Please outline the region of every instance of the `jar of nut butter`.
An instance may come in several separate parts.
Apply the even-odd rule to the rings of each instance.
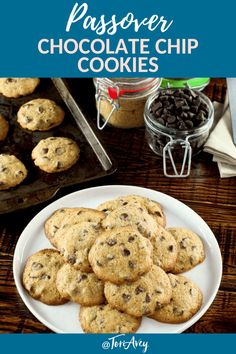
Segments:
[[[201,150],[208,137],[214,118],[214,109],[211,101],[206,95],[199,91],[187,88],[183,89],[167,88],[169,89],[163,89],[148,99],[146,103],[144,116],[146,129],[146,139],[151,149],[158,155],[163,156],[163,167],[164,175],[171,177],[186,177],[190,174],[191,160],[192,156],[198,154]],[[168,172],[167,165],[171,167],[172,173]],[[179,170],[176,169],[178,164]]]
[[[96,89],[97,120],[97,125],[100,130],[104,128],[107,124],[113,127],[127,129],[140,127],[144,125],[144,107],[147,100],[151,95],[157,91],[161,83],[161,78],[112,78],[114,79],[106,78],[95,78],[94,82]]]

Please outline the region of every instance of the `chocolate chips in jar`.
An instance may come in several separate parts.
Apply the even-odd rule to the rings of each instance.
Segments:
[[[165,126],[169,128],[180,130],[190,130],[202,126],[208,119],[209,113],[209,109],[206,103],[200,98],[199,94],[194,91],[190,89],[180,89],[174,90],[169,89],[160,91],[158,95],[152,103],[150,107],[150,112],[154,119],[160,124]]]
[[[200,152],[209,135],[209,131],[212,125],[214,117],[214,111],[213,106],[208,97],[201,92],[191,89],[186,88],[182,89],[167,88],[159,91],[156,95],[150,97],[145,106],[145,114],[144,116],[146,128],[146,135],[147,141],[151,149],[157,154],[163,156],[163,149],[169,144],[173,156],[175,160],[182,160],[185,152],[185,145],[189,142],[192,150],[192,154],[195,155]]]

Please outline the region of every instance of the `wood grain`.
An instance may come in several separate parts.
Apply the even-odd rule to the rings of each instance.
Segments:
[[[236,333],[236,199],[236,178],[220,179],[216,163],[212,163],[210,155],[202,153],[195,157],[192,164],[191,176],[185,179],[170,179],[163,176],[162,160],[151,152],[145,140],[145,129],[129,130],[118,130],[107,127],[101,134],[102,139],[118,163],[118,172],[112,176],[94,182],[82,185],[81,188],[108,184],[126,184],[147,187],[170,195],[186,204],[195,211],[206,221],[213,231],[218,241],[221,250],[223,263],[223,276],[220,289],[211,307],[197,323],[187,330],[188,333]],[[12,263],[15,246],[22,231],[27,224],[47,203],[12,214],[0,216],[0,333],[50,333],[48,329],[37,321],[24,305],[16,290],[13,278]],[[213,79],[205,91],[212,100],[223,102],[226,90],[225,79]],[[72,187],[65,189],[58,194],[56,198],[79,188]],[[92,106],[90,116],[95,118],[94,109]],[[88,85],[88,90],[93,90],[91,81]]]

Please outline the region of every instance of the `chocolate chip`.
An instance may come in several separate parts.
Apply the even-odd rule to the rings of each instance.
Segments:
[[[42,113],[46,110],[41,106],[38,107],[38,112],[41,113]]]
[[[33,121],[33,119],[31,117],[27,116],[25,116],[24,119],[26,123],[29,123]]]
[[[74,264],[76,263],[76,257],[75,256],[69,255],[67,258],[69,263]]]
[[[194,264],[195,258],[192,256],[190,256],[189,261],[190,259],[190,264],[193,266],[195,263]]]
[[[156,289],[155,288],[155,293],[158,294],[162,294],[162,290]]]
[[[128,204],[128,202],[123,202],[122,205],[124,206]]]
[[[59,156],[63,154],[64,153],[64,149],[60,147],[56,148],[55,151],[56,155],[60,155]]]
[[[83,275],[80,275],[77,281],[79,283],[84,280],[87,279],[87,275],[85,274],[81,274]]]
[[[47,154],[49,150],[48,148],[43,148],[42,151],[43,154]]]
[[[145,289],[143,287],[139,286],[137,288],[136,286],[135,293],[137,295],[145,291]]]
[[[128,214],[127,213],[123,213],[120,215],[120,219],[123,220],[127,220],[128,218]]]
[[[132,243],[135,239],[133,236],[129,236],[128,241],[128,242]]]
[[[135,264],[131,261],[129,261],[128,264],[129,268],[134,269],[135,268]]]
[[[56,165],[56,168],[59,169],[63,167],[63,165],[59,160]]]
[[[179,242],[180,248],[182,249],[186,249],[186,245],[185,245],[183,240]]]
[[[190,295],[192,296],[193,294],[193,289],[191,287],[189,290]]]
[[[33,262],[31,268],[34,270],[39,270],[44,267],[43,266],[42,264],[37,262]]]
[[[194,127],[194,123],[192,121],[188,120],[186,120],[185,123],[188,129],[190,129]]]
[[[147,294],[146,293],[145,301],[146,303],[150,303],[151,301],[151,299],[149,295]]]
[[[164,235],[163,237],[162,235],[160,238],[160,241],[164,241],[165,239]]]
[[[175,246],[171,245],[168,247],[168,251],[173,252],[174,247]]]
[[[48,275],[46,274],[42,274],[44,275],[41,275],[40,279],[43,280],[50,280],[51,277]]]
[[[173,310],[174,315],[178,316],[182,316],[184,312],[183,310],[176,307],[174,307]]]
[[[10,83],[17,82],[17,80],[12,78],[7,78],[6,81],[6,83]]]
[[[113,255],[108,254],[106,258],[110,261],[111,260],[115,259],[115,256]]]
[[[122,250],[122,255],[127,257],[128,256],[130,255],[130,251],[129,250],[125,248],[125,249]]]
[[[131,295],[123,293],[122,296],[123,300],[126,302],[127,302],[131,299]]]
[[[170,123],[175,123],[176,121],[176,117],[174,116],[170,116],[167,118],[167,122]]]
[[[160,217],[162,216],[160,212],[159,211],[155,211],[155,213],[154,214]]]
[[[162,306],[161,305],[159,302],[156,302],[155,311],[156,311],[160,310]]]
[[[117,244],[117,241],[113,239],[109,239],[106,243],[108,244],[106,245],[113,246]]]

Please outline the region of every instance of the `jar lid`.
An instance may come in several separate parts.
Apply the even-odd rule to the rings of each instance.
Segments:
[[[210,78],[164,78],[162,79],[161,88],[183,88],[187,87],[198,90],[202,90],[209,84],[210,80]]]
[[[99,86],[104,91],[105,91],[110,99],[115,100],[121,97],[127,98],[131,97],[140,96],[144,96],[154,89],[156,89],[160,86],[162,79],[160,78],[103,78],[95,78],[94,81],[96,86]]]

